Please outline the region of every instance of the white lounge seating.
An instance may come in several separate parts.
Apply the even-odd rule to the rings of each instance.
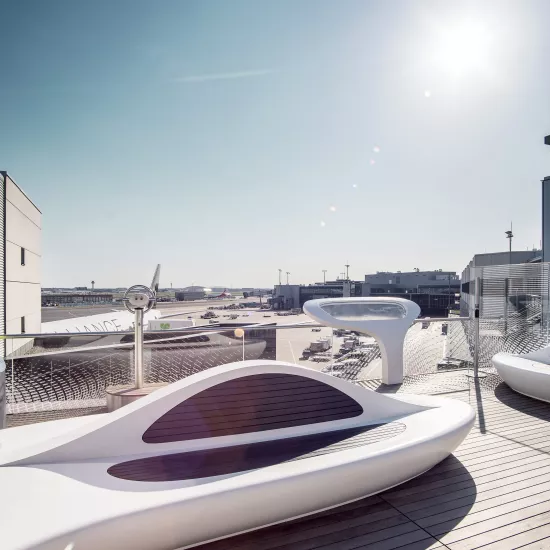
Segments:
[[[550,346],[536,351],[524,354],[517,355],[501,352],[492,357],[492,363],[505,383],[517,392],[542,401],[550,402]]]
[[[58,550],[73,547],[77,550],[117,549],[148,550],[186,547],[323,510],[379,492],[422,474],[450,454],[463,440],[475,421],[471,407],[463,402],[427,396],[382,395],[313,370],[286,363],[255,360],[216,367],[181,380],[109,414],[42,423],[0,431],[0,536],[2,550],[23,549]]]

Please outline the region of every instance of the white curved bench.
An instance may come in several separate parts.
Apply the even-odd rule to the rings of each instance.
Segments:
[[[517,392],[542,401],[550,402],[550,346],[530,353],[517,355],[501,352],[492,357],[492,362],[500,376],[508,386]]]
[[[286,363],[254,360],[216,367],[181,380],[112,413],[12,428],[0,432],[0,530],[3,550],[20,549],[60,550],[74,544],[75,550],[91,550],[96,548],[146,550],[186,547],[306,515],[380,492],[421,474],[449,455],[463,440],[474,423],[473,409],[463,402],[427,396],[400,396],[379,394],[313,370]]]

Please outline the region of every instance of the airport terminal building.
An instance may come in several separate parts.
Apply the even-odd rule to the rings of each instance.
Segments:
[[[43,293],[41,296],[41,302],[42,306],[55,305],[63,306],[72,305],[87,305],[110,304],[113,302],[113,293],[94,292],[78,293],[65,292],[63,293]]]
[[[421,272],[416,270],[412,272],[379,272],[365,276],[365,281],[356,281],[342,279],[307,285],[275,285],[272,302],[273,309],[284,310],[295,308],[302,308],[305,302],[312,299],[363,296],[386,296],[406,298],[415,302],[420,306],[422,315],[441,316],[446,316],[449,310],[458,307],[457,296],[460,291],[460,280],[456,272],[438,270]]]

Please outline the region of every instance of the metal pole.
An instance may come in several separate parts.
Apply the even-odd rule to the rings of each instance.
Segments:
[[[0,357],[0,430],[6,427],[6,418],[7,396],[7,384],[5,376],[6,372],[6,365],[4,359]]]
[[[448,295],[447,314],[448,316],[451,309],[451,285],[450,280],[451,282],[451,276],[449,272],[448,277]]]
[[[505,335],[507,334],[508,322],[508,304],[509,286],[510,278],[505,278],[504,285],[504,331]]]
[[[328,270],[322,270],[323,274],[323,283],[326,284],[326,271]]]
[[[14,403],[15,403],[14,394],[14,382],[15,384],[14,377],[14,368],[13,357],[11,360],[11,402]]]
[[[136,308],[135,313],[135,339],[134,348],[135,370],[135,388],[143,388],[143,317],[144,313],[142,308]]]
[[[282,273],[282,269],[277,270],[279,271],[279,285],[280,287],[282,283],[281,278]]]
[[[513,232],[512,221],[511,223],[510,230],[506,231],[505,232],[505,233],[507,237],[505,238],[509,239],[509,263],[511,266],[512,260],[512,244]]]
[[[475,297],[474,320],[474,377],[478,377],[479,365],[479,352],[480,330],[480,307],[481,285],[481,277],[476,277]]]

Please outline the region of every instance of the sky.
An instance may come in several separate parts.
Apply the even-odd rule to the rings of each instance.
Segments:
[[[270,286],[278,282],[278,269],[290,272],[290,282],[307,283],[337,276],[350,264],[349,276],[357,280],[374,271],[443,269],[461,272],[474,254],[508,249],[504,232],[513,221],[514,250],[539,247],[541,236],[541,178],[550,175],[550,148],[543,145],[543,137],[550,133],[550,49],[547,44],[550,3],[544,0],[490,1],[330,0],[281,0],[274,2],[239,0],[97,0],[90,2],[67,0],[1,0],[2,31],[0,105],[0,169],[6,170],[42,211],[43,286],[86,286],[107,287],[149,283],[157,263],[162,263],[161,286]]]

